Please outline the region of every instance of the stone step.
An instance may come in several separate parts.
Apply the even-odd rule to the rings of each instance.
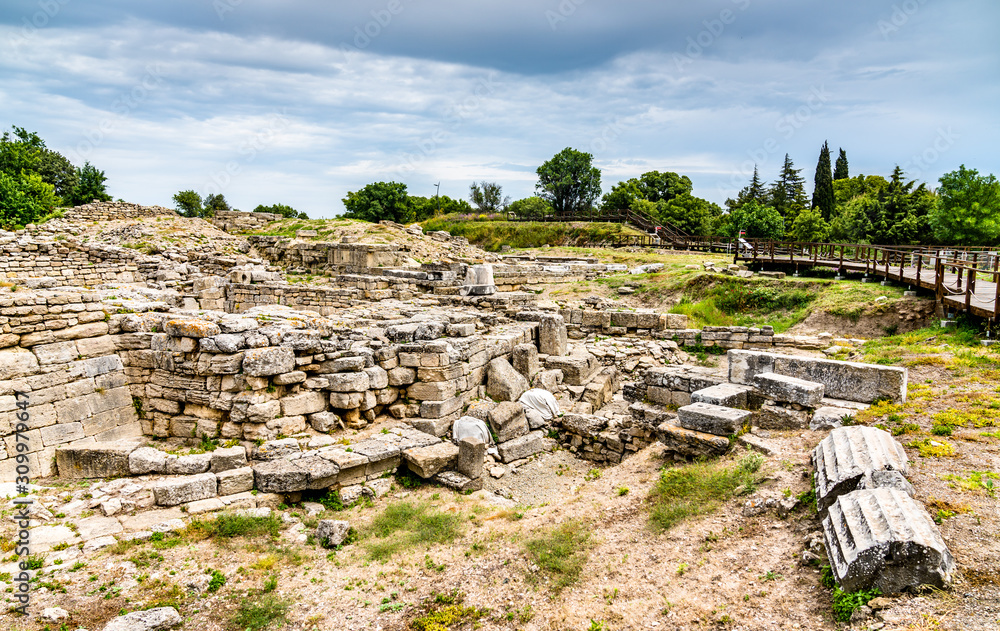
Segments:
[[[819,383],[775,373],[765,373],[757,375],[754,379],[754,384],[764,397],[777,401],[795,403],[812,408],[820,406],[824,395],[825,386]]]
[[[749,421],[752,416],[752,412],[699,402],[682,407],[678,409],[678,417],[680,426],[686,429],[722,436],[736,434],[744,424]]]
[[[547,439],[544,432],[537,430],[511,440],[498,444],[498,451],[503,463],[508,463],[525,458],[548,449],[554,446],[554,441]]]
[[[895,489],[861,489],[841,496],[830,506],[828,515],[823,521],[824,539],[834,577],[842,589],[848,592],[876,587],[884,594],[893,594],[908,590],[913,592],[925,585],[944,589],[952,582],[955,563],[953,557],[932,520],[920,504],[907,495]]]
[[[898,486],[899,480],[908,473],[908,460],[902,447],[888,432],[875,428],[863,426],[849,426],[834,429],[813,451],[812,459],[815,470],[817,505],[821,513],[825,510],[841,495],[855,490],[861,486],[872,487],[881,484],[887,486]]]
[[[746,409],[749,405],[748,397],[756,390],[751,386],[726,383],[722,383],[698,390],[691,393],[691,403],[698,402],[727,407]]]
[[[725,437],[683,428],[670,422],[664,422],[656,428],[657,439],[670,451],[680,454],[686,457],[706,457],[724,455],[730,447],[730,441]]]

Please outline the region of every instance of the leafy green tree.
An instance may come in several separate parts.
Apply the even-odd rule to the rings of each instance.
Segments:
[[[66,157],[59,153],[48,149],[43,149],[39,155],[36,171],[47,183],[53,185],[56,195],[64,201],[70,200],[74,189],[79,185],[80,175],[77,169]]]
[[[11,176],[18,176],[23,172],[33,172],[37,169],[41,153],[45,148],[45,143],[36,133],[14,126],[13,133],[5,131],[0,139],[0,171],[4,172]]]
[[[510,204],[510,197],[502,195],[502,186],[495,182],[480,181],[482,182],[470,184],[470,192],[469,199],[481,213],[494,213],[506,211]]]
[[[805,191],[805,180],[800,174],[801,169],[795,169],[790,156],[786,153],[782,170],[778,178],[768,191],[768,199],[770,203],[779,213],[784,218],[786,226],[791,227],[799,214],[808,207],[809,201]]]
[[[835,209],[835,199],[834,195],[830,153],[828,143],[824,142],[817,165],[814,180],[814,188],[812,200],[812,208],[819,208],[825,220],[829,220]]]
[[[590,209],[601,193],[600,170],[592,165],[593,156],[567,147],[537,169],[538,181],[536,188],[540,196],[551,204],[556,214],[561,215]]]
[[[1000,183],[994,175],[980,175],[976,169],[968,169],[962,164],[958,170],[944,174],[940,179],[940,186],[937,191],[938,201],[930,216],[930,220],[935,236],[940,243],[970,245],[995,245],[1000,239]]]
[[[207,194],[203,201],[205,210],[210,211],[212,216],[219,211],[229,211],[233,209],[230,206],[222,193],[216,194]]]
[[[724,236],[731,238],[736,238],[741,230],[745,231],[746,238],[780,239],[784,236],[784,222],[780,214],[772,206],[764,206],[755,200],[751,200],[730,211],[727,230]]]
[[[413,214],[405,184],[393,182],[376,182],[368,185],[356,192],[348,192],[346,197],[342,200],[347,210],[343,217],[375,222],[389,220],[401,223],[406,223],[412,220]]]
[[[693,187],[690,178],[671,172],[650,171],[641,175],[638,180],[637,186],[640,196],[648,201],[657,202],[663,201],[667,202],[679,196],[692,193]]]
[[[619,211],[631,208],[634,202],[644,198],[639,186],[639,181],[635,177],[619,182],[613,186],[610,191],[604,194],[601,201],[601,208],[605,211]]]
[[[15,177],[0,170],[0,227],[7,229],[15,229],[38,221],[54,209],[58,199],[51,184],[46,183],[38,173],[23,172]]]
[[[409,196],[409,202],[412,212],[412,221],[422,222],[439,214],[443,215],[457,213],[474,213],[474,208],[462,198],[457,200],[445,195],[432,197]]]
[[[177,192],[172,198],[175,204],[175,207],[179,214],[186,217],[203,217],[210,216],[203,207],[201,198],[199,194],[193,190]]]
[[[840,148],[838,157],[835,164],[833,175],[833,181],[843,180],[849,178],[849,166],[846,153],[842,148]]]
[[[713,228],[718,217],[722,216],[722,209],[716,204],[694,196],[688,193],[684,193],[668,201],[661,201],[657,203],[655,216],[663,223],[673,225],[687,234],[699,236],[708,236],[713,234]]]
[[[830,230],[830,226],[823,218],[818,209],[808,208],[799,213],[791,227],[790,234],[795,241],[804,242],[825,242],[829,236]]]
[[[523,217],[545,216],[553,213],[553,208],[547,201],[540,197],[535,196],[530,197],[514,201],[510,206],[508,210],[518,216]]]
[[[300,212],[293,208],[283,204],[278,203],[270,206],[259,205],[251,212],[260,213],[264,213],[277,214],[289,219],[308,219],[306,212]]]
[[[91,165],[88,160],[84,166],[77,171],[78,180],[70,195],[70,203],[74,206],[90,203],[95,200],[102,201],[111,201],[112,197],[107,193],[105,183],[107,179],[104,172]]]

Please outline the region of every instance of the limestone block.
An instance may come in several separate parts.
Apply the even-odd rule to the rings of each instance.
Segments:
[[[371,384],[369,375],[365,372],[350,372],[325,375],[328,381],[327,389],[336,392],[344,393],[355,392],[363,392],[369,389]]]
[[[822,512],[828,508],[838,496],[853,491],[876,471],[897,471],[905,476],[908,472],[908,461],[904,449],[889,433],[877,428],[862,426],[849,426],[834,429],[813,451],[812,460],[816,471],[815,478],[818,509]],[[866,483],[870,489],[879,479],[869,479]]]
[[[351,392],[347,393],[335,392],[331,392],[329,398],[330,404],[332,408],[342,410],[349,410],[358,408],[364,403],[365,397],[363,392]]]
[[[763,404],[756,415],[754,424],[763,429],[782,430],[804,429],[808,427],[809,419],[809,413],[804,410],[796,410],[778,405],[770,404]]]
[[[416,381],[417,374],[415,369],[404,367],[397,367],[388,371],[388,385],[396,387],[410,385]]]
[[[218,448],[210,453],[210,465],[211,471],[217,474],[226,471],[245,467],[247,463],[246,451],[241,445],[228,448]]]
[[[540,370],[540,365],[538,357],[538,348],[533,344],[520,344],[514,347],[513,356],[513,366],[515,370],[526,378],[530,384],[534,377]]]
[[[367,457],[356,453],[346,451],[346,448],[333,448],[320,450],[319,455],[337,465],[339,470],[338,481],[342,486],[357,484],[366,480],[366,469],[369,461]]]
[[[61,445],[67,443],[80,440],[85,438],[84,428],[82,423],[76,422],[48,426],[40,428],[40,435],[42,444],[46,447]]]
[[[722,436],[736,434],[744,424],[749,421],[752,416],[752,412],[703,403],[693,403],[678,409],[678,418],[680,426],[686,429]]]
[[[369,388],[379,390],[387,388],[390,385],[387,371],[381,367],[377,366],[374,366],[363,369],[369,378]]]
[[[529,433],[529,428],[523,407],[519,402],[503,401],[489,411],[488,418],[490,425],[497,437],[497,442],[505,442]]]
[[[585,385],[593,374],[600,369],[600,364],[596,357],[587,352],[583,352],[578,354],[562,357],[550,356],[545,359],[545,369],[562,371],[564,377],[563,382],[567,385]]]
[[[168,335],[175,337],[198,338],[210,337],[221,333],[221,329],[215,324],[204,320],[196,319],[175,319],[167,321],[164,325],[164,332]]]
[[[260,491],[266,493],[288,493],[306,490],[308,486],[308,472],[287,459],[282,458],[255,464],[253,468],[256,488]]]
[[[441,401],[455,397],[459,389],[457,381],[453,380],[451,381],[423,382],[415,383],[407,388],[407,394],[409,398],[419,401]]]
[[[253,348],[246,351],[243,356],[242,366],[244,374],[250,376],[267,376],[283,374],[295,370],[295,357],[294,352],[291,348],[283,347],[267,347],[263,348]]]
[[[205,473],[209,469],[211,462],[211,453],[201,453],[182,456],[176,456],[168,455],[166,459],[166,473],[174,475],[185,475]]]
[[[254,483],[254,473],[251,467],[246,466],[239,468],[226,470],[217,474],[218,488],[218,495],[223,496],[232,495],[249,491],[253,489]]]
[[[182,618],[174,607],[159,607],[140,611],[135,611],[113,619],[105,625],[104,631],[165,631],[182,624]]]
[[[460,411],[465,402],[462,396],[457,396],[443,401],[422,401],[420,405],[420,417],[426,419],[440,419]]]
[[[608,418],[584,414],[578,414],[570,413],[558,418],[558,424],[566,431],[570,433],[586,437],[591,437],[596,436],[608,427]]]
[[[336,547],[342,545],[347,538],[350,531],[350,526],[349,522],[341,520],[320,520],[317,526],[315,535],[317,540],[325,547]]]
[[[875,587],[885,594],[893,594],[905,591],[918,591],[923,585],[946,589],[954,578],[955,560],[935,525],[921,505],[906,494],[893,489],[855,490],[840,496],[830,505],[828,515],[823,519],[824,539],[834,577],[842,589],[849,592]]]
[[[478,479],[482,477],[486,450],[486,443],[479,439],[474,437],[466,437],[458,442],[459,451],[457,465],[458,472],[472,480]]]
[[[10,348],[0,351],[0,380],[7,380],[22,376],[36,373],[39,368],[39,362],[35,355],[30,351],[24,349],[14,348]]]
[[[810,430],[817,431],[834,429],[842,426],[844,417],[853,417],[855,410],[833,406],[824,406],[816,409],[809,423]]]
[[[309,422],[313,429],[318,432],[327,433],[342,426],[342,421],[334,412],[325,411],[319,412],[309,415]]]
[[[311,453],[295,460],[293,464],[307,472],[306,484],[308,489],[315,490],[325,489],[337,484],[339,471],[339,466],[335,463],[314,453]]]
[[[454,466],[459,454],[459,448],[451,442],[442,442],[433,445],[408,449],[403,452],[403,457],[406,461],[408,468],[422,478],[430,478],[450,467]]]
[[[287,373],[275,376],[271,379],[275,385],[282,386],[291,385],[305,382],[307,379],[307,373],[297,370]]]
[[[726,407],[746,409],[748,405],[748,395],[754,391],[753,387],[744,385],[725,383],[711,386],[691,393],[690,402],[701,402]]]
[[[194,475],[162,480],[153,487],[155,503],[160,506],[174,506],[193,501],[215,497],[217,493],[217,477],[210,472]]]
[[[669,450],[687,457],[708,457],[722,455],[728,451],[730,446],[729,440],[725,437],[684,428],[669,422],[664,422],[656,428],[657,439]]]
[[[129,455],[139,446],[134,443],[95,443],[89,445],[57,447],[55,452],[58,473],[60,477],[69,478],[104,478],[130,476]]]
[[[280,400],[281,408],[281,415],[288,416],[306,415],[324,411],[327,405],[327,397],[323,392],[315,391],[307,391],[285,397]]]
[[[401,463],[400,447],[396,444],[386,441],[374,439],[370,439],[350,445],[355,453],[367,457],[369,461],[365,471],[367,477],[378,475],[384,472],[397,469]]]
[[[527,434],[503,443],[498,444],[499,455],[504,463],[509,463],[535,454],[550,448],[552,444],[552,440],[546,439],[544,432],[540,431],[534,431]]]
[[[300,447],[297,441],[293,438],[286,438],[284,439],[267,441],[253,448],[252,455],[252,460],[265,460],[269,461],[283,458],[300,453]]]
[[[819,406],[824,396],[824,388],[823,384],[775,373],[764,373],[757,375],[754,379],[754,384],[765,398],[781,402],[795,403],[807,407],[814,408]]]
[[[489,362],[487,373],[487,395],[497,401],[516,401],[529,387],[527,379],[515,370],[506,359],[499,357]]]
[[[129,471],[131,475],[143,475],[151,473],[164,473],[166,469],[166,458],[167,454],[157,449],[149,447],[141,447],[131,452],[128,457],[128,461]]]
[[[538,337],[539,341],[539,351],[547,355],[560,357],[566,355],[568,347],[567,333],[565,321],[563,316],[555,314],[546,314],[541,317],[539,321]]]
[[[477,491],[482,489],[484,485],[484,480],[481,475],[479,478],[471,478],[459,472],[453,471],[444,471],[433,477],[434,481],[457,492],[463,493]]]

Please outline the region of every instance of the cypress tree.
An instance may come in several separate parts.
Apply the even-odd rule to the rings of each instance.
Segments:
[[[833,177],[833,181],[844,179],[849,179],[849,167],[846,152],[840,147],[838,159],[836,160]]]
[[[820,154],[815,173],[812,203],[812,208],[819,208],[824,220],[829,221],[835,207],[835,198],[832,181],[833,181],[830,155],[828,143],[824,141]]]
[[[769,191],[770,203],[782,216],[785,220],[785,226],[789,229],[801,211],[807,208],[809,201],[805,191],[805,180],[800,174],[801,169],[795,169],[790,156],[786,153],[784,163],[779,177],[771,187]]]

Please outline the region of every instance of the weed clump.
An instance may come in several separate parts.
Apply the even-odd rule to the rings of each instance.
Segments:
[[[686,518],[706,514],[716,510],[721,503],[737,495],[752,493],[763,478],[758,471],[763,463],[763,455],[748,452],[733,467],[717,462],[699,462],[676,468],[663,468],[660,477],[650,494],[651,508],[650,520],[656,529],[667,530]]]
[[[193,520],[188,527],[189,533],[201,535],[205,538],[215,538],[254,537],[267,535],[273,538],[277,538],[281,525],[281,521],[279,517],[273,514],[263,517],[232,513],[223,513],[210,520]]]
[[[370,559],[384,561],[403,549],[421,545],[450,542],[461,535],[463,520],[461,515],[443,512],[424,503],[399,502],[388,506],[383,513],[375,517],[369,526],[359,532],[359,538],[371,540],[366,546]]]
[[[576,582],[589,557],[590,541],[590,530],[587,524],[578,520],[570,520],[542,535],[527,541],[524,545],[539,568],[552,579],[554,589],[558,591]]]
[[[232,620],[232,626],[237,629],[251,631],[259,631],[274,626],[281,626],[287,623],[287,614],[292,604],[290,600],[283,598],[272,592],[266,593],[248,594],[246,598],[241,600],[237,611]]]

